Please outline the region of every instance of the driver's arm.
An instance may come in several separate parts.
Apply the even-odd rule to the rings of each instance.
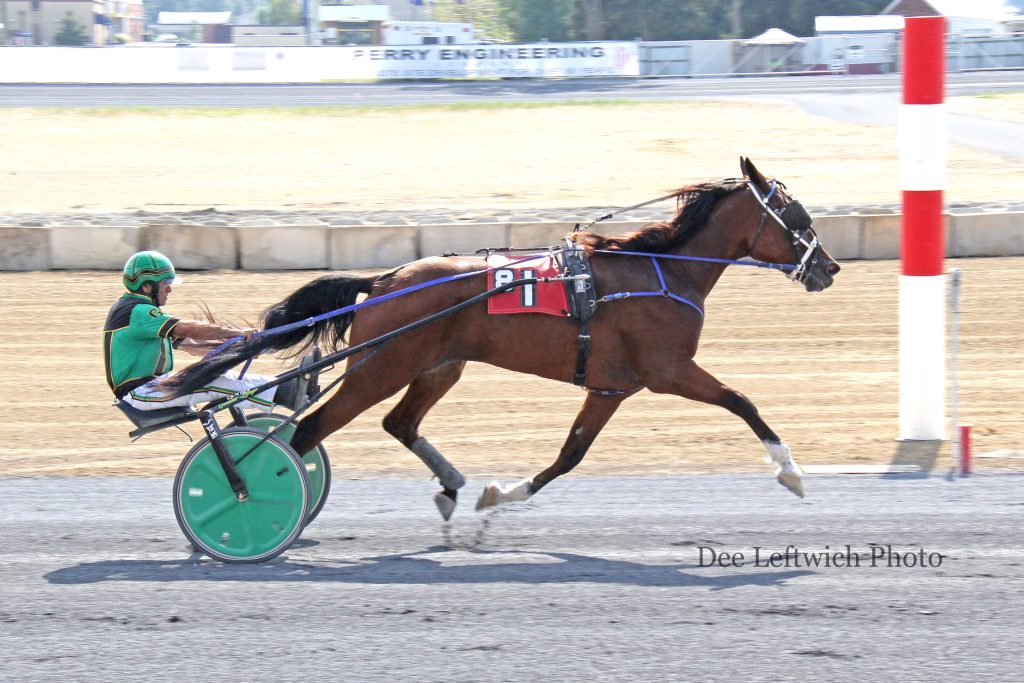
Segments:
[[[190,320],[182,320],[173,328],[172,336],[183,342],[182,346],[197,346],[196,342],[211,342],[218,344],[236,337],[244,337],[249,340],[258,331],[252,328],[238,329],[225,327],[210,323]]]

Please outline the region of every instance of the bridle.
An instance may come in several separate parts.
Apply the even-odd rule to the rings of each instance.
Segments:
[[[790,236],[797,262],[787,277],[795,282],[804,283],[809,273],[809,268],[817,263],[821,247],[816,234],[811,227],[811,218],[801,203],[785,196],[781,183],[774,179],[770,180],[770,188],[767,194],[762,196],[754,182],[747,178],[747,185],[763,209],[757,230],[751,245],[750,254],[752,256],[766,221],[769,216]],[[776,194],[783,198],[784,205],[777,209],[771,206],[770,202]],[[794,225],[787,223],[787,212],[790,212],[790,220]],[[799,250],[801,245],[804,249],[802,256]]]

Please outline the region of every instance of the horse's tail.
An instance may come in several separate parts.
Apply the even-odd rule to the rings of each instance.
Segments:
[[[261,353],[293,349],[289,356],[297,356],[313,344],[321,344],[328,349],[336,349],[354,319],[354,312],[349,312],[281,333],[257,336],[249,341],[239,340],[217,353],[168,378],[162,384],[163,391],[174,397],[192,393],[207,385],[230,368]],[[261,316],[263,330],[271,330],[352,305],[360,293],[369,293],[374,283],[387,273],[362,276],[338,273],[324,276],[306,284],[281,301],[267,308]]]

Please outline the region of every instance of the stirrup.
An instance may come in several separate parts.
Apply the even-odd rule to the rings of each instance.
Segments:
[[[318,380],[321,369],[314,369],[299,377],[306,379],[305,395],[308,401],[320,392],[320,386]],[[308,367],[320,361],[323,357],[319,346],[314,346],[311,353],[304,357],[300,364],[300,368]]]
[[[320,392],[318,380],[320,369],[300,373],[295,377],[281,384],[278,389],[274,399],[275,403],[296,412],[303,409],[310,403],[310,399]],[[311,366],[320,360],[322,356],[319,347],[314,347],[312,352],[301,359],[299,367],[300,370]]]

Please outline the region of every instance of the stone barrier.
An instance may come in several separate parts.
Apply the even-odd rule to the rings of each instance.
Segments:
[[[866,215],[861,217],[862,222],[861,251],[859,258],[868,260],[883,259],[897,259],[900,255],[901,227],[902,215],[894,214],[887,215]]]
[[[328,264],[327,225],[283,225],[257,220],[244,221],[237,229],[239,244],[239,268],[245,270],[327,269]]]
[[[952,222],[952,232],[947,234],[947,244],[956,256],[1007,256],[1024,254],[1024,213],[966,214],[953,216],[947,225]]]
[[[491,222],[488,215],[474,217],[475,222],[369,224],[365,221],[339,222],[335,219],[285,214],[257,217],[221,213],[133,219],[122,217],[57,218],[50,220],[0,218],[0,271],[68,269],[119,270],[130,255],[139,249],[156,249],[168,255],[181,270],[234,269],[254,270],[387,268],[424,257],[454,252],[468,254],[487,247],[543,248],[557,244],[574,229],[574,220],[518,220],[504,215]],[[823,243],[838,260],[899,258],[901,218],[898,212],[870,212],[820,215],[813,222]],[[953,212],[945,216],[947,257],[1024,255],[1024,211]],[[641,229],[648,221],[608,221],[590,227],[601,234],[622,234]]]
[[[50,269],[79,269],[120,270],[131,255],[140,250],[141,238],[141,229],[138,223],[117,220],[101,225],[92,225],[80,220],[70,220],[49,226],[50,244]]]
[[[0,270],[21,271],[49,270],[51,266],[50,229],[44,226],[18,225],[14,226],[6,225],[0,225]]]
[[[236,269],[239,263],[239,247],[238,230],[225,221],[221,224],[180,224],[180,225],[156,223],[147,226],[144,232],[145,247],[166,254],[179,269],[191,270]]]
[[[464,224],[419,225],[419,257],[440,256],[447,253],[471,254],[481,249],[504,246],[508,246],[508,229],[506,224],[489,224],[472,223]]]
[[[334,226],[329,229],[328,238],[329,268],[339,270],[365,268],[385,268],[416,260],[419,256],[419,227],[407,225],[382,225],[369,227],[365,226]]]

